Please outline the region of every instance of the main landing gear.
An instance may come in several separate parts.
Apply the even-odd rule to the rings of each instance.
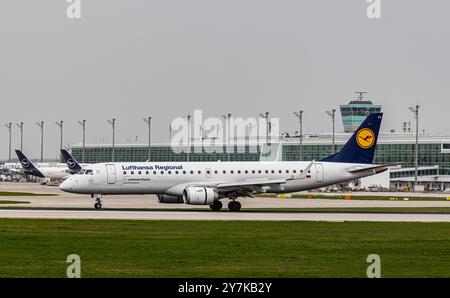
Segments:
[[[233,212],[237,212],[241,210],[241,203],[237,201],[234,199],[233,199],[228,203],[228,207],[229,211]],[[222,209],[223,205],[221,201],[217,200],[212,204],[210,206],[211,210],[215,211],[219,211]]]
[[[229,211],[233,212],[237,212],[240,211],[241,207],[241,203],[237,201],[233,200],[228,203],[228,207]]]
[[[101,209],[102,207],[102,199],[101,201],[102,196],[100,195],[96,195],[96,198],[94,206],[95,209]],[[92,197],[94,196],[93,194]]]
[[[217,200],[211,205],[210,206],[211,210],[216,211],[220,211],[222,209],[223,205],[221,201]]]

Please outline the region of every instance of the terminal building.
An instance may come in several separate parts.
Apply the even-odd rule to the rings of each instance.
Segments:
[[[302,142],[302,156],[300,157],[299,135],[283,134],[276,143],[271,144],[271,154],[267,154],[269,151],[264,139],[259,142],[246,140],[238,141],[231,153],[227,153],[223,144],[215,144],[206,146],[198,143],[192,143],[193,153],[175,153],[168,142],[152,143],[151,152],[151,161],[159,162],[170,161],[242,161],[279,160],[288,161],[309,160],[320,160],[340,150],[354,131],[365,118],[368,113],[378,112],[382,109],[380,105],[375,105],[370,101],[364,100],[361,93],[360,98],[345,105],[341,105],[341,114],[345,132],[335,135],[335,150],[332,145],[332,133],[304,134]],[[401,132],[381,132],[379,138],[374,163],[379,164],[399,164],[388,172],[388,185],[373,185],[399,190],[413,189],[415,179],[415,132],[404,128]],[[433,191],[450,191],[450,137],[422,135],[419,138],[419,157],[418,184],[426,190]],[[80,161],[88,163],[109,162],[112,156],[112,149],[110,144],[90,144],[85,146],[83,161],[83,145],[74,145],[70,148],[74,157]],[[132,143],[115,145],[115,161],[146,161],[148,157],[148,146],[144,143]]]

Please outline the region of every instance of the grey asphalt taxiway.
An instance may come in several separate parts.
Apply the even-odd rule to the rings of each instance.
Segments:
[[[56,196],[29,196],[19,197],[13,196],[1,197],[1,200],[23,201],[30,203],[13,205],[5,204],[0,205],[0,218],[34,218],[69,219],[119,219],[142,220],[229,220],[252,221],[337,221],[412,222],[450,222],[450,214],[377,212],[371,213],[346,212],[344,208],[397,207],[450,207],[450,201],[403,201],[359,200],[301,199],[255,198],[240,199],[244,209],[238,213],[225,210],[218,212],[209,211],[209,206],[192,206],[181,204],[159,204],[155,196],[109,196],[104,199],[104,207],[101,211],[93,209],[94,200],[88,196],[64,193],[57,188],[28,183],[0,183],[0,191],[27,192],[45,194],[56,194]],[[288,208],[342,208],[342,212],[289,211]],[[271,208],[267,211],[245,210],[245,209]]]

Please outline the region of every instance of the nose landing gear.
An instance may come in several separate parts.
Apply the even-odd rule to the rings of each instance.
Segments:
[[[96,198],[96,203],[94,204],[94,208],[97,209],[101,209],[102,207],[102,199],[101,201],[102,196],[101,195],[97,195]]]

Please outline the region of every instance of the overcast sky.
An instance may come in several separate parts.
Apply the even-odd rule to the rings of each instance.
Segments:
[[[370,99],[383,106],[385,114],[383,130],[400,129],[402,121],[413,121],[407,107],[420,102],[423,127],[429,132],[450,135],[449,115],[450,101],[450,2],[445,0],[382,0],[381,19],[369,19],[366,14],[368,4],[363,0],[83,0],[80,20],[69,20],[66,15],[67,2],[63,0],[3,0],[0,5],[0,95],[2,126],[0,130],[0,159],[7,158],[8,150],[6,122],[25,122],[25,152],[32,157],[39,157],[39,129],[35,122],[45,120],[45,157],[58,156],[59,142],[56,120],[65,120],[65,144],[81,142],[81,130],[76,121],[87,119],[87,140],[110,140],[111,132],[106,119],[117,117],[117,142],[126,142],[136,136],[145,140],[147,132],[142,117],[152,115],[154,139],[167,139],[169,125],[172,119],[201,108],[208,117],[230,112],[235,116],[250,117],[266,111],[279,118],[282,130],[296,130],[297,123],[291,112],[304,109],[304,125],[306,133],[330,131],[331,125],[325,110],[333,108],[354,98],[353,91],[368,90]],[[19,134],[16,126],[13,131],[13,148],[19,148]],[[343,131],[339,114],[337,130]]]

